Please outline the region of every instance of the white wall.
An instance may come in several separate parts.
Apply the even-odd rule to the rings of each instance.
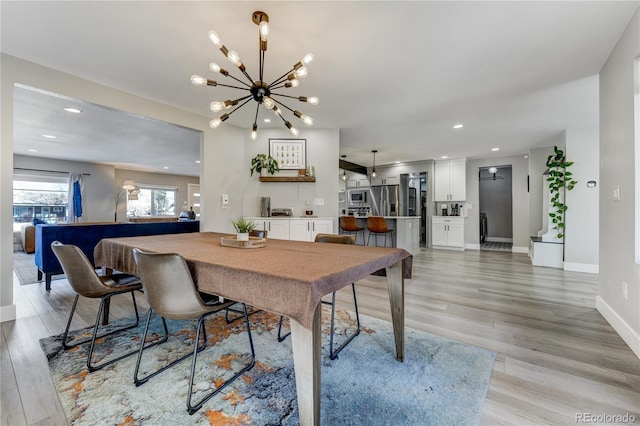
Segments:
[[[572,178],[578,182],[574,189],[565,193],[565,204],[568,208],[565,214],[565,243],[564,270],[598,273],[599,258],[599,214],[598,210],[599,196],[599,185],[594,188],[587,188],[585,183],[589,180],[599,181],[599,139],[597,122],[598,118],[594,117],[594,127],[587,129],[566,129],[566,149],[565,153],[568,161],[572,161],[575,163],[567,169],[573,174]],[[597,88],[593,87],[596,96]]]
[[[522,154],[517,156],[467,160],[466,169],[466,205],[471,204],[473,208],[467,210],[467,218],[465,222],[465,245],[471,247],[478,247],[480,243],[479,220],[479,187],[478,172],[481,167],[489,167],[497,165],[512,165],[512,192],[513,214],[513,252],[528,252],[529,242],[529,197],[527,190],[528,161]]]
[[[250,167],[251,159],[260,153],[269,154],[269,138],[292,139],[291,133],[285,128],[282,129],[268,129],[260,131],[256,141],[252,141],[247,133],[244,142],[245,151],[242,163],[242,173],[240,179],[243,184],[243,214],[247,216],[260,216],[259,202],[261,197],[271,197],[271,208],[292,207],[294,216],[304,216],[305,201],[310,201],[313,205],[315,197],[324,199],[324,206],[312,205],[315,216],[336,217],[339,213],[338,207],[339,175],[338,161],[339,157],[339,130],[327,129],[314,129],[304,128],[300,129],[300,136],[294,139],[306,139],[306,151],[307,165],[315,167],[316,182],[303,182],[299,183],[283,182],[260,182],[257,173],[250,177]],[[282,171],[275,174],[298,174],[294,171]]]
[[[599,204],[600,211],[599,254],[600,285],[597,308],[640,358],[640,265],[634,262],[635,199],[637,192],[634,180],[636,172],[634,162],[634,61],[640,56],[640,9],[634,15],[601,71],[600,76],[600,182],[601,194]],[[620,185],[620,201],[613,200],[613,189]],[[628,298],[623,297],[623,283],[627,284]]]

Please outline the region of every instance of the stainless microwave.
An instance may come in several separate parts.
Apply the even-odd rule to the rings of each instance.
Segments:
[[[360,206],[368,204],[368,197],[369,189],[354,189],[349,190],[348,194],[349,206]]]

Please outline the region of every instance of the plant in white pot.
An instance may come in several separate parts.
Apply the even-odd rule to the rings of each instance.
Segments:
[[[271,175],[280,170],[277,160],[272,157],[262,153],[255,156],[251,161],[251,169],[250,167],[251,176],[253,175],[254,171],[259,173],[264,176],[267,173]]]
[[[236,231],[236,236],[238,241],[249,241],[249,233],[256,228],[256,224],[250,220],[246,220],[243,216],[238,218],[231,221],[231,222],[234,227]]]

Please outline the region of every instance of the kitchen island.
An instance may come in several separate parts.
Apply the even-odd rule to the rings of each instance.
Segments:
[[[387,246],[405,249],[405,250],[414,255],[418,253],[420,249],[420,216],[384,216],[388,228],[394,230],[392,238],[387,238]],[[367,229],[367,216],[354,216],[357,220],[358,226],[364,229],[364,243],[366,244],[369,238],[369,232]],[[378,236],[378,245],[384,244],[384,237]],[[370,243],[372,246],[375,245],[374,240],[375,236],[372,236]]]

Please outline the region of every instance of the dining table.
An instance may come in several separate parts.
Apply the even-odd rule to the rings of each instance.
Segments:
[[[102,239],[94,249],[95,265],[136,275],[137,269],[133,253],[134,248],[157,253],[178,253],[185,259],[199,291],[251,305],[289,318],[290,322],[299,417],[301,425],[320,425],[321,389],[321,298],[371,274],[386,275],[393,327],[396,359],[400,362],[404,361],[404,279],[411,277],[412,255],[403,249],[268,239],[263,247],[255,248],[230,247],[222,244],[222,239],[234,239],[234,235],[212,232],[113,238]]]

